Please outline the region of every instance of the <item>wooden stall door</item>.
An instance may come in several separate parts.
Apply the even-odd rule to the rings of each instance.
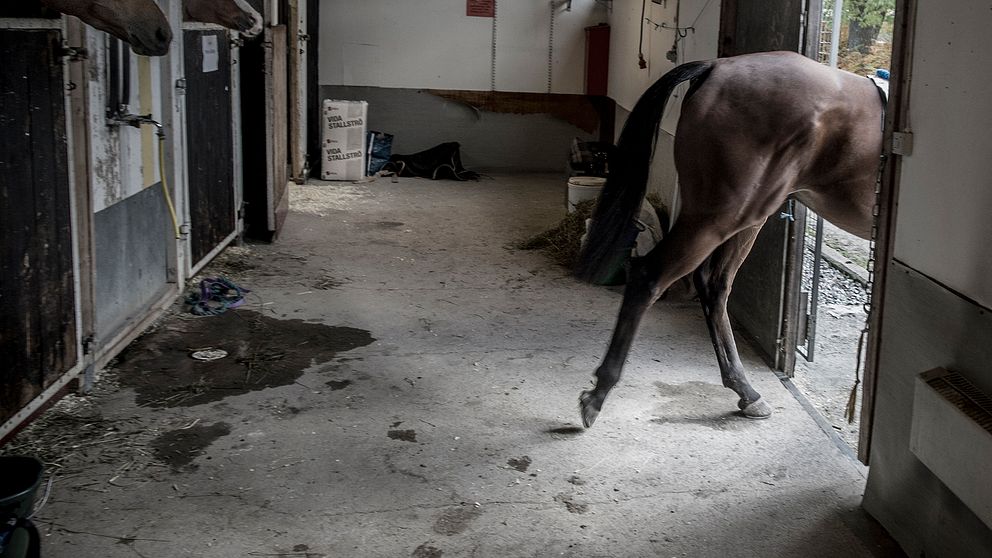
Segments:
[[[268,41],[271,47],[267,49],[266,66],[266,89],[270,92],[267,98],[268,106],[266,112],[267,126],[270,140],[268,157],[270,161],[267,216],[269,229],[276,236],[283,225],[288,209],[288,187],[289,173],[288,144],[289,136],[288,119],[287,30],[286,25],[277,25],[266,30]]]
[[[241,96],[245,233],[252,238],[268,241],[274,238],[281,227],[288,209],[288,140],[289,136],[287,94],[286,25],[266,27],[264,41],[247,42],[240,50]]]
[[[74,267],[63,75],[61,33],[56,30],[24,30],[0,29],[0,205],[0,393],[0,424],[4,423],[77,365],[79,358],[75,302]]]
[[[185,30],[183,34],[186,87],[186,117],[188,157],[188,178],[191,231],[191,255],[194,268],[216,248],[236,231],[236,220],[232,115],[231,50],[226,30]]]
[[[799,312],[797,284],[800,278],[803,241],[802,216],[805,209],[797,202],[784,206],[766,221],[751,252],[738,273],[729,302],[730,313],[742,327],[771,367],[789,376],[793,374],[798,333],[797,323]],[[807,7],[819,14],[820,0],[724,0],[721,7],[720,56],[731,56],[755,52],[781,50],[801,52],[806,51],[804,25]]]

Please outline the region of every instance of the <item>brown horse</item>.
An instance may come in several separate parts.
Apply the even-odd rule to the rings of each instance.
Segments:
[[[153,0],[41,0],[41,4],[62,13],[78,17],[82,21],[98,29],[106,32],[130,44],[136,54],[149,56],[161,56],[167,53],[172,37],[172,32],[168,21],[162,11]]]
[[[585,280],[596,280],[613,267],[631,234],[633,219],[645,194],[653,146],[666,101],[677,84],[691,79],[676,131],[674,155],[680,183],[681,211],[667,236],[646,256],[631,261],[620,313],[609,348],[596,373],[595,387],[579,396],[583,425],[593,425],[610,390],[618,381],[634,336],[647,309],[678,279],[692,272],[725,385],[739,395],[738,407],[747,418],[767,418],[773,411],[749,383],[738,354],[727,311],[727,300],[738,269],[751,248],[761,226],[791,195],[842,229],[862,237],[870,235],[876,178],[881,154],[883,104],[874,82],[866,78],[824,66],[795,53],[775,52],[683,64],[663,76],[639,100],[624,126],[576,273]]]
[[[190,21],[219,24],[224,27],[238,31],[247,37],[254,37],[261,33],[263,26],[263,17],[244,0],[183,0],[183,21]]]

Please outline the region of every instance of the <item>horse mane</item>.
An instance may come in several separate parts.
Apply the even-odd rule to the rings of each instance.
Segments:
[[[714,66],[712,61],[683,63],[662,76],[641,96],[625,123],[611,161],[609,175],[599,197],[585,244],[581,250],[575,273],[581,279],[592,283],[604,281],[628,253],[625,249],[632,244],[636,236],[634,220],[646,193],[649,169],[660,124],[668,98],[679,83],[694,79],[693,91]]]

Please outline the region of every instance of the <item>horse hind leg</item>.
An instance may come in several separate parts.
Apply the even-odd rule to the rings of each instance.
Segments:
[[[743,415],[749,418],[766,418],[771,415],[772,409],[753,388],[748,381],[738,353],[727,309],[728,298],[737,272],[750,250],[760,229],[759,225],[741,231],[717,248],[712,254],[693,274],[693,279],[700,298],[708,327],[721,372],[724,386],[736,392],[740,398],[738,404]]]
[[[648,255],[632,260],[621,307],[611,341],[605,357],[595,372],[596,379],[594,388],[581,394],[579,400],[583,424],[587,429],[594,423],[608,394],[620,379],[622,369],[637,330],[645,313],[664,291],[680,278],[690,273],[700,265],[724,239],[700,222],[694,223],[685,217]]]

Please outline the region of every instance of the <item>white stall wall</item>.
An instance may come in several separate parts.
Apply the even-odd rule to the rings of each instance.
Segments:
[[[987,149],[992,142],[992,112],[988,108],[992,87],[992,77],[987,70],[992,64],[992,56],[984,36],[992,22],[992,12],[987,4],[955,0],[938,4],[920,2],[914,51],[913,80],[909,121],[914,140],[913,155],[904,158],[896,236],[895,257],[920,272],[988,307],[992,307],[992,253],[989,249],[992,227],[989,211],[992,207],[992,189],[989,178],[992,168]]]
[[[992,139],[992,112],[988,109],[992,80],[986,70],[992,63],[992,54],[987,47],[987,30],[992,24],[988,1],[950,0],[940,3],[918,2],[909,89],[908,121],[915,143],[911,154],[903,156],[896,212],[894,259],[886,275],[869,474],[864,505],[900,543],[908,556],[992,556],[992,531],[947,488],[950,481],[927,468],[909,448],[914,417],[914,390],[917,375],[935,367],[943,367],[959,373],[985,393],[992,393],[992,345],[992,254],[990,250],[992,190],[989,186],[992,164],[987,152]],[[945,433],[964,440],[964,430]],[[940,475],[953,475],[954,471],[939,471]],[[965,456],[947,456],[964,462]]]
[[[89,115],[92,147],[90,165],[93,196],[93,211],[98,212],[159,182],[158,145],[154,127],[146,125],[139,129],[128,126],[108,126],[105,109],[107,104],[109,81],[107,77],[109,35],[90,31],[87,35],[87,45],[92,69],[89,73]],[[161,123],[163,114],[160,58],[138,56],[130,52],[130,95],[127,101],[131,114],[150,115]]]
[[[654,23],[641,20],[642,3],[637,0],[615,0],[610,20],[611,36],[609,94],[618,104],[615,131],[617,138],[624,123],[640,95],[655,81],[678,64],[689,61],[711,59],[717,56],[720,10],[720,3],[712,0],[680,0],[661,4],[647,3],[644,18]],[[674,217],[678,209],[677,178],[672,157],[673,139],[678,117],[681,97],[688,88],[688,84],[682,84],[676,90],[669,101],[661,127],[663,133],[659,135],[652,166],[649,191],[658,194]],[[648,67],[642,70],[638,65],[638,48],[643,27],[643,52]],[[680,32],[684,37],[678,39],[674,29],[658,28],[654,24],[683,28]],[[672,62],[668,57],[673,48],[676,62]]]
[[[495,88],[493,82],[493,18],[467,17],[465,0],[422,0],[415,2],[400,0],[322,0],[320,8],[319,73],[321,85],[332,85],[471,90],[491,90],[522,92],[549,92],[549,61],[552,93],[584,94],[584,71],[585,27],[607,21],[605,5],[592,0],[572,0],[570,12],[564,0],[529,1],[505,0],[497,3],[495,38]]]

